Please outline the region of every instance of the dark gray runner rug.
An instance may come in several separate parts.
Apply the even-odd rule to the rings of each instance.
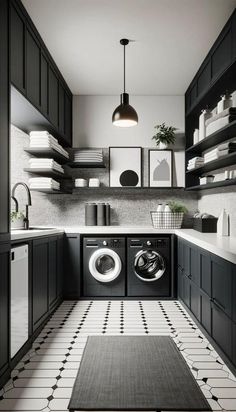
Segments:
[[[202,411],[211,409],[172,338],[163,336],[89,336],[74,386],[68,410],[138,410],[155,410]]]

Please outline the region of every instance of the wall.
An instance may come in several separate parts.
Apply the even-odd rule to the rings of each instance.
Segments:
[[[137,190],[127,189],[123,191],[100,189],[97,191],[81,191],[81,193],[70,195],[46,195],[32,191],[32,206],[29,211],[30,221],[31,225],[67,226],[84,224],[84,203],[89,201],[98,202],[109,202],[112,207],[112,224],[121,224],[130,226],[135,225],[151,225],[149,210],[155,210],[158,203],[163,203],[175,199],[185,203],[191,215],[197,208],[197,195],[192,193],[188,193],[181,190],[149,190],[151,189]],[[22,149],[28,145],[28,137],[25,133],[13,126],[11,129],[11,181],[12,185],[19,181],[28,182],[29,175],[22,170],[28,166],[28,159],[31,157]],[[20,210],[24,210],[26,196],[23,189],[19,187],[16,194],[20,202]],[[81,169],[71,173],[75,176],[94,176],[95,170],[97,176],[97,169],[88,171]],[[99,176],[104,183],[107,183],[108,173],[101,169]],[[144,158],[144,183],[146,180],[147,165]],[[186,218],[186,225],[190,225],[190,220]],[[14,208],[14,203],[11,207]]]
[[[202,191],[199,195],[198,207],[200,212],[207,212],[212,214],[218,217],[223,208],[229,213],[230,217],[230,235],[236,237],[236,188],[232,186],[231,187],[218,189],[216,190]]]

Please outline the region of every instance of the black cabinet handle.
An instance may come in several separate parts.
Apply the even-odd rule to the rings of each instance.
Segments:
[[[214,298],[212,298],[212,301],[218,309],[225,311],[225,307],[221,304]]]

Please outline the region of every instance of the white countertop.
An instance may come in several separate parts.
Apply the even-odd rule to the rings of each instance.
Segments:
[[[153,234],[174,234],[192,243],[233,263],[236,264],[236,237],[220,237],[213,233],[201,233],[192,229],[155,229],[151,226],[72,226],[70,227],[64,227],[50,228],[47,230],[40,230],[40,228],[32,230],[15,230],[11,232],[11,240],[17,240],[43,236],[48,236],[65,232],[67,234],[80,234],[84,235],[88,234],[96,236],[97,235],[108,235],[115,234],[113,235],[131,234],[129,235],[140,234],[146,235]]]
[[[58,228],[52,228],[44,229],[36,228],[38,229],[26,230],[11,230],[11,241],[23,239],[28,239],[36,237],[47,236],[54,235],[62,233],[64,233],[64,229]]]

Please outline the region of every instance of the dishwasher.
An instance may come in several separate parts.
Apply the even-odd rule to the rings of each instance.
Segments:
[[[29,330],[29,297],[28,260],[28,245],[22,245],[11,249],[11,357],[12,359],[28,339]]]

